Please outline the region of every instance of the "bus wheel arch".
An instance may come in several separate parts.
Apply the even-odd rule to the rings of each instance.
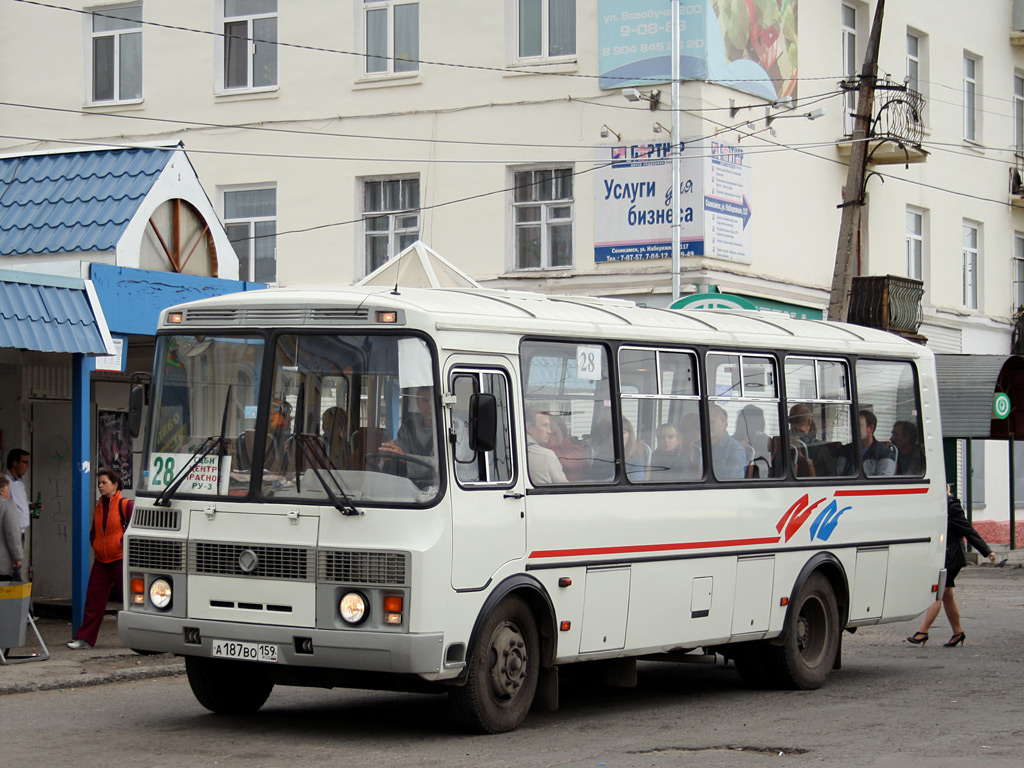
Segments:
[[[819,553],[806,564],[795,584],[790,600],[783,632],[764,648],[766,661],[770,666],[770,675],[780,687],[808,690],[820,687],[840,657],[841,634],[848,615],[848,582],[842,565],[831,553]]]
[[[473,630],[466,658],[466,668],[457,686],[448,690],[456,716],[464,726],[476,732],[497,733],[512,730],[521,723],[533,704],[541,678],[541,668],[549,667],[554,656],[553,631],[553,608],[541,585],[530,577],[514,577],[499,585],[485,601]]]

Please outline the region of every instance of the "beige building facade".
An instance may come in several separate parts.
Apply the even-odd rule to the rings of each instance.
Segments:
[[[0,154],[53,149],[183,143],[239,255],[239,279],[285,285],[356,281],[419,238],[485,286],[622,297],[661,307],[672,303],[671,258],[608,258],[671,237],[665,204],[672,109],[669,81],[640,67],[668,59],[668,0],[422,0],[196,0],[42,4],[0,0],[0,25],[7,32],[0,56]],[[707,66],[702,77],[680,84],[683,180],[695,183],[679,276],[683,294],[715,289],[796,313],[820,313],[828,304],[850,149],[852,98],[841,82],[856,83],[876,4],[844,0],[771,0],[772,14],[737,17],[745,3],[704,0],[682,4],[686,65]],[[865,190],[865,222],[856,254],[858,274],[908,276],[924,282],[922,333],[936,351],[1009,354],[1015,318],[1024,301],[1024,189],[1020,181],[1024,134],[1024,13],[1013,0],[966,5],[951,0],[890,0],[885,9],[878,77],[892,87],[876,93],[877,128],[885,131],[889,101],[911,124],[889,128],[902,143],[884,142],[875,150]],[[985,483],[985,508],[1005,517],[1007,494],[1002,481]],[[742,175],[716,177],[722,156],[741,157]],[[992,477],[1006,468],[1004,450],[991,448],[984,465]],[[923,97],[923,106],[908,118],[904,86]],[[736,65],[747,56],[764,74]]]

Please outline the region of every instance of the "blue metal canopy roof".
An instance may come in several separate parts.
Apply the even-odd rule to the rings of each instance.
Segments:
[[[145,148],[90,151],[0,158],[0,255],[16,255],[113,250],[141,203],[173,155],[174,149]]]
[[[50,352],[106,354],[107,350],[103,337],[103,320],[100,308],[92,306],[84,280],[0,270],[0,347],[5,347]]]

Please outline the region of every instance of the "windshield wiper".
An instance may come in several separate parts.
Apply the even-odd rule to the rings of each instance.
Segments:
[[[227,390],[222,418],[222,427],[219,435],[207,437],[203,442],[193,453],[187,462],[185,468],[175,476],[174,480],[159,494],[154,502],[154,506],[170,507],[170,496],[178,489],[190,472],[210,454],[214,447],[220,446],[218,457],[222,457],[225,453],[225,437],[227,422],[228,408],[231,392],[231,384]],[[220,461],[218,459],[218,484],[219,480]]]
[[[309,466],[315,475],[334,506],[345,516],[356,516],[364,514],[356,508],[345,490],[340,480],[328,471],[328,473],[343,498],[339,500],[325,481],[317,465],[317,457],[309,444],[317,438],[304,432],[305,410],[305,387],[300,385],[297,397],[296,410],[296,417],[291,438],[293,442],[299,446],[299,454],[296,458],[295,477],[296,491],[301,494],[302,459],[308,460]],[[330,464],[330,460],[324,453],[325,464]]]
[[[293,439],[298,446],[303,457],[309,461],[309,467],[314,473],[332,503],[345,516],[358,516],[364,513],[357,509],[346,491],[342,482],[335,474],[328,469],[328,474],[341,496],[341,500],[337,497],[325,480],[317,464],[315,452],[307,445],[317,438],[311,435],[303,434],[294,434]]]

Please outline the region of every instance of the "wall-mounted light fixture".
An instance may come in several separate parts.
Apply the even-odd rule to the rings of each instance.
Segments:
[[[622,139],[620,133],[615,131],[605,124],[603,124],[600,130],[600,134],[601,138],[609,138],[610,135],[614,135],[617,141],[621,141]]]
[[[802,113],[791,112],[783,114],[765,114],[766,126],[770,128],[772,124],[775,120],[784,119],[803,118],[812,121],[825,116],[826,112],[825,109],[819,108],[808,112]]]
[[[660,91],[657,89],[653,89],[648,93],[644,93],[636,88],[625,88],[620,92],[628,101],[635,102],[643,100],[648,102],[651,111],[657,110],[660,103]]]

